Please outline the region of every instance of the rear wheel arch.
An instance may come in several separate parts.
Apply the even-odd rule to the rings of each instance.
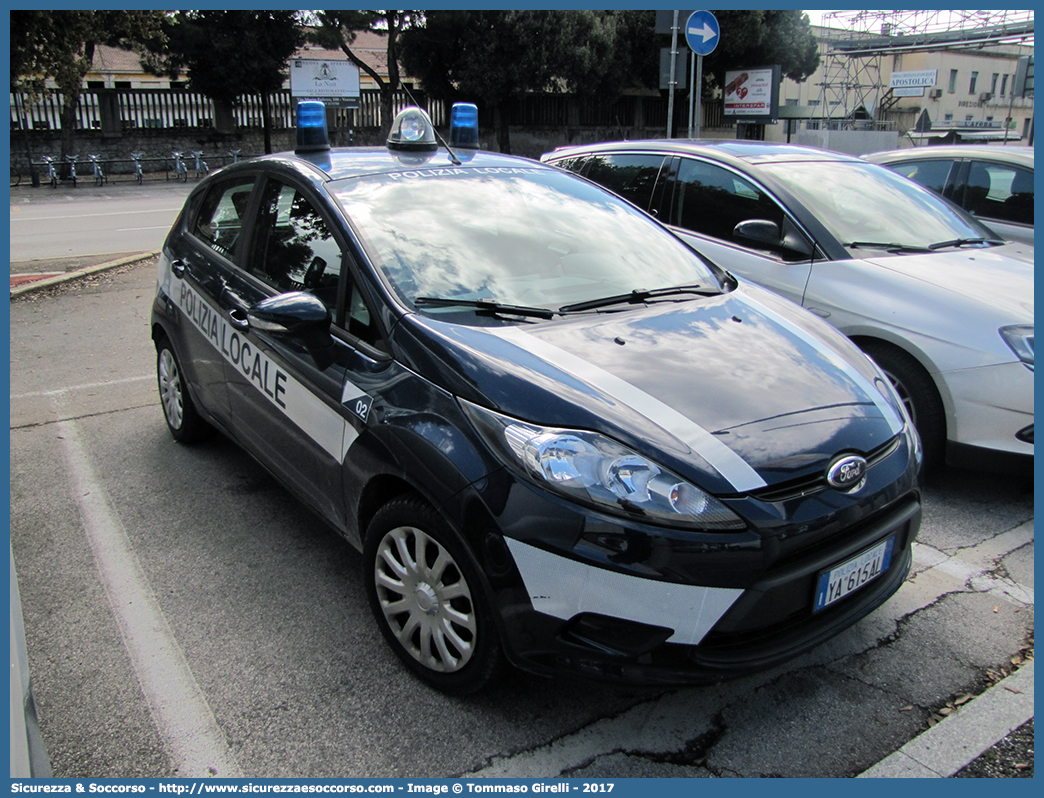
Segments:
[[[164,333],[154,328],[153,335],[157,356],[157,378],[161,407],[170,432],[177,442],[186,444],[199,442],[209,437],[213,433],[213,429],[200,413],[191,394],[191,389],[185,377],[180,358],[170,338]]]

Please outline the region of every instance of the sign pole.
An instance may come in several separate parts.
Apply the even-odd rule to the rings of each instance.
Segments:
[[[701,134],[702,110],[702,67],[703,55],[696,55],[695,77],[692,83],[692,91],[695,97],[696,109],[694,131],[693,138],[700,138]]]
[[[695,87],[694,78],[696,67],[696,61],[700,59],[700,56],[695,56],[693,62],[690,66],[689,87],[689,114],[688,137],[690,139],[694,138],[694,115]]]
[[[668,112],[666,138],[670,139],[673,125],[674,101],[676,78],[677,45],[678,31],[678,19],[679,13],[677,9],[673,13],[671,59],[669,86],[669,93]]]
[[[701,94],[702,84],[702,57],[709,54],[716,48],[720,35],[720,27],[713,13],[706,11],[694,11],[686,21],[685,32],[687,42],[695,56],[691,74],[690,87],[690,115],[689,138],[699,138],[701,134],[702,100]]]

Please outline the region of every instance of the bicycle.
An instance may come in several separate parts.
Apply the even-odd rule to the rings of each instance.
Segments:
[[[197,180],[209,173],[209,167],[206,161],[202,160],[203,151],[193,151],[192,153],[195,159],[195,176]]]
[[[172,155],[174,162],[175,179],[183,182],[187,182],[188,172],[187,165],[182,161],[183,153],[173,150]]]
[[[88,159],[90,160],[96,185],[100,186],[107,183],[107,178],[99,161],[100,155],[96,154],[92,155],[88,154]]]
[[[143,173],[140,160],[143,156],[143,153],[131,153],[131,157],[134,161],[135,179],[140,186],[143,182]]]
[[[47,167],[48,176],[48,180],[52,188],[57,188],[59,180],[57,171],[54,165],[54,156],[43,156],[42,160],[43,160]]]
[[[78,158],[78,155],[66,155],[65,157],[69,164],[69,179],[71,180],[73,187],[76,187],[77,183],[76,162]]]

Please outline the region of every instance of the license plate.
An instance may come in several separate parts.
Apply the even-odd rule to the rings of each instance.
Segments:
[[[894,536],[819,575],[813,611],[821,610],[880,576],[889,566],[895,540]]]

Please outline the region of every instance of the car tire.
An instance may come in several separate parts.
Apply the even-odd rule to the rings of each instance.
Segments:
[[[395,498],[379,509],[369,525],[364,546],[364,576],[371,608],[383,635],[402,662],[420,679],[444,693],[461,695],[476,692],[486,685],[499,669],[502,656],[494,622],[479,574],[461,543],[442,517],[416,493]]]
[[[187,389],[179,361],[168,339],[163,337],[157,344],[157,377],[161,404],[168,427],[175,440],[181,443],[193,443],[205,439],[213,430],[199,414]]]
[[[946,439],[945,410],[933,380],[921,364],[912,356],[897,347],[881,342],[861,342],[861,349],[884,371],[913,421],[921,439],[926,470],[938,467],[944,459]]]

